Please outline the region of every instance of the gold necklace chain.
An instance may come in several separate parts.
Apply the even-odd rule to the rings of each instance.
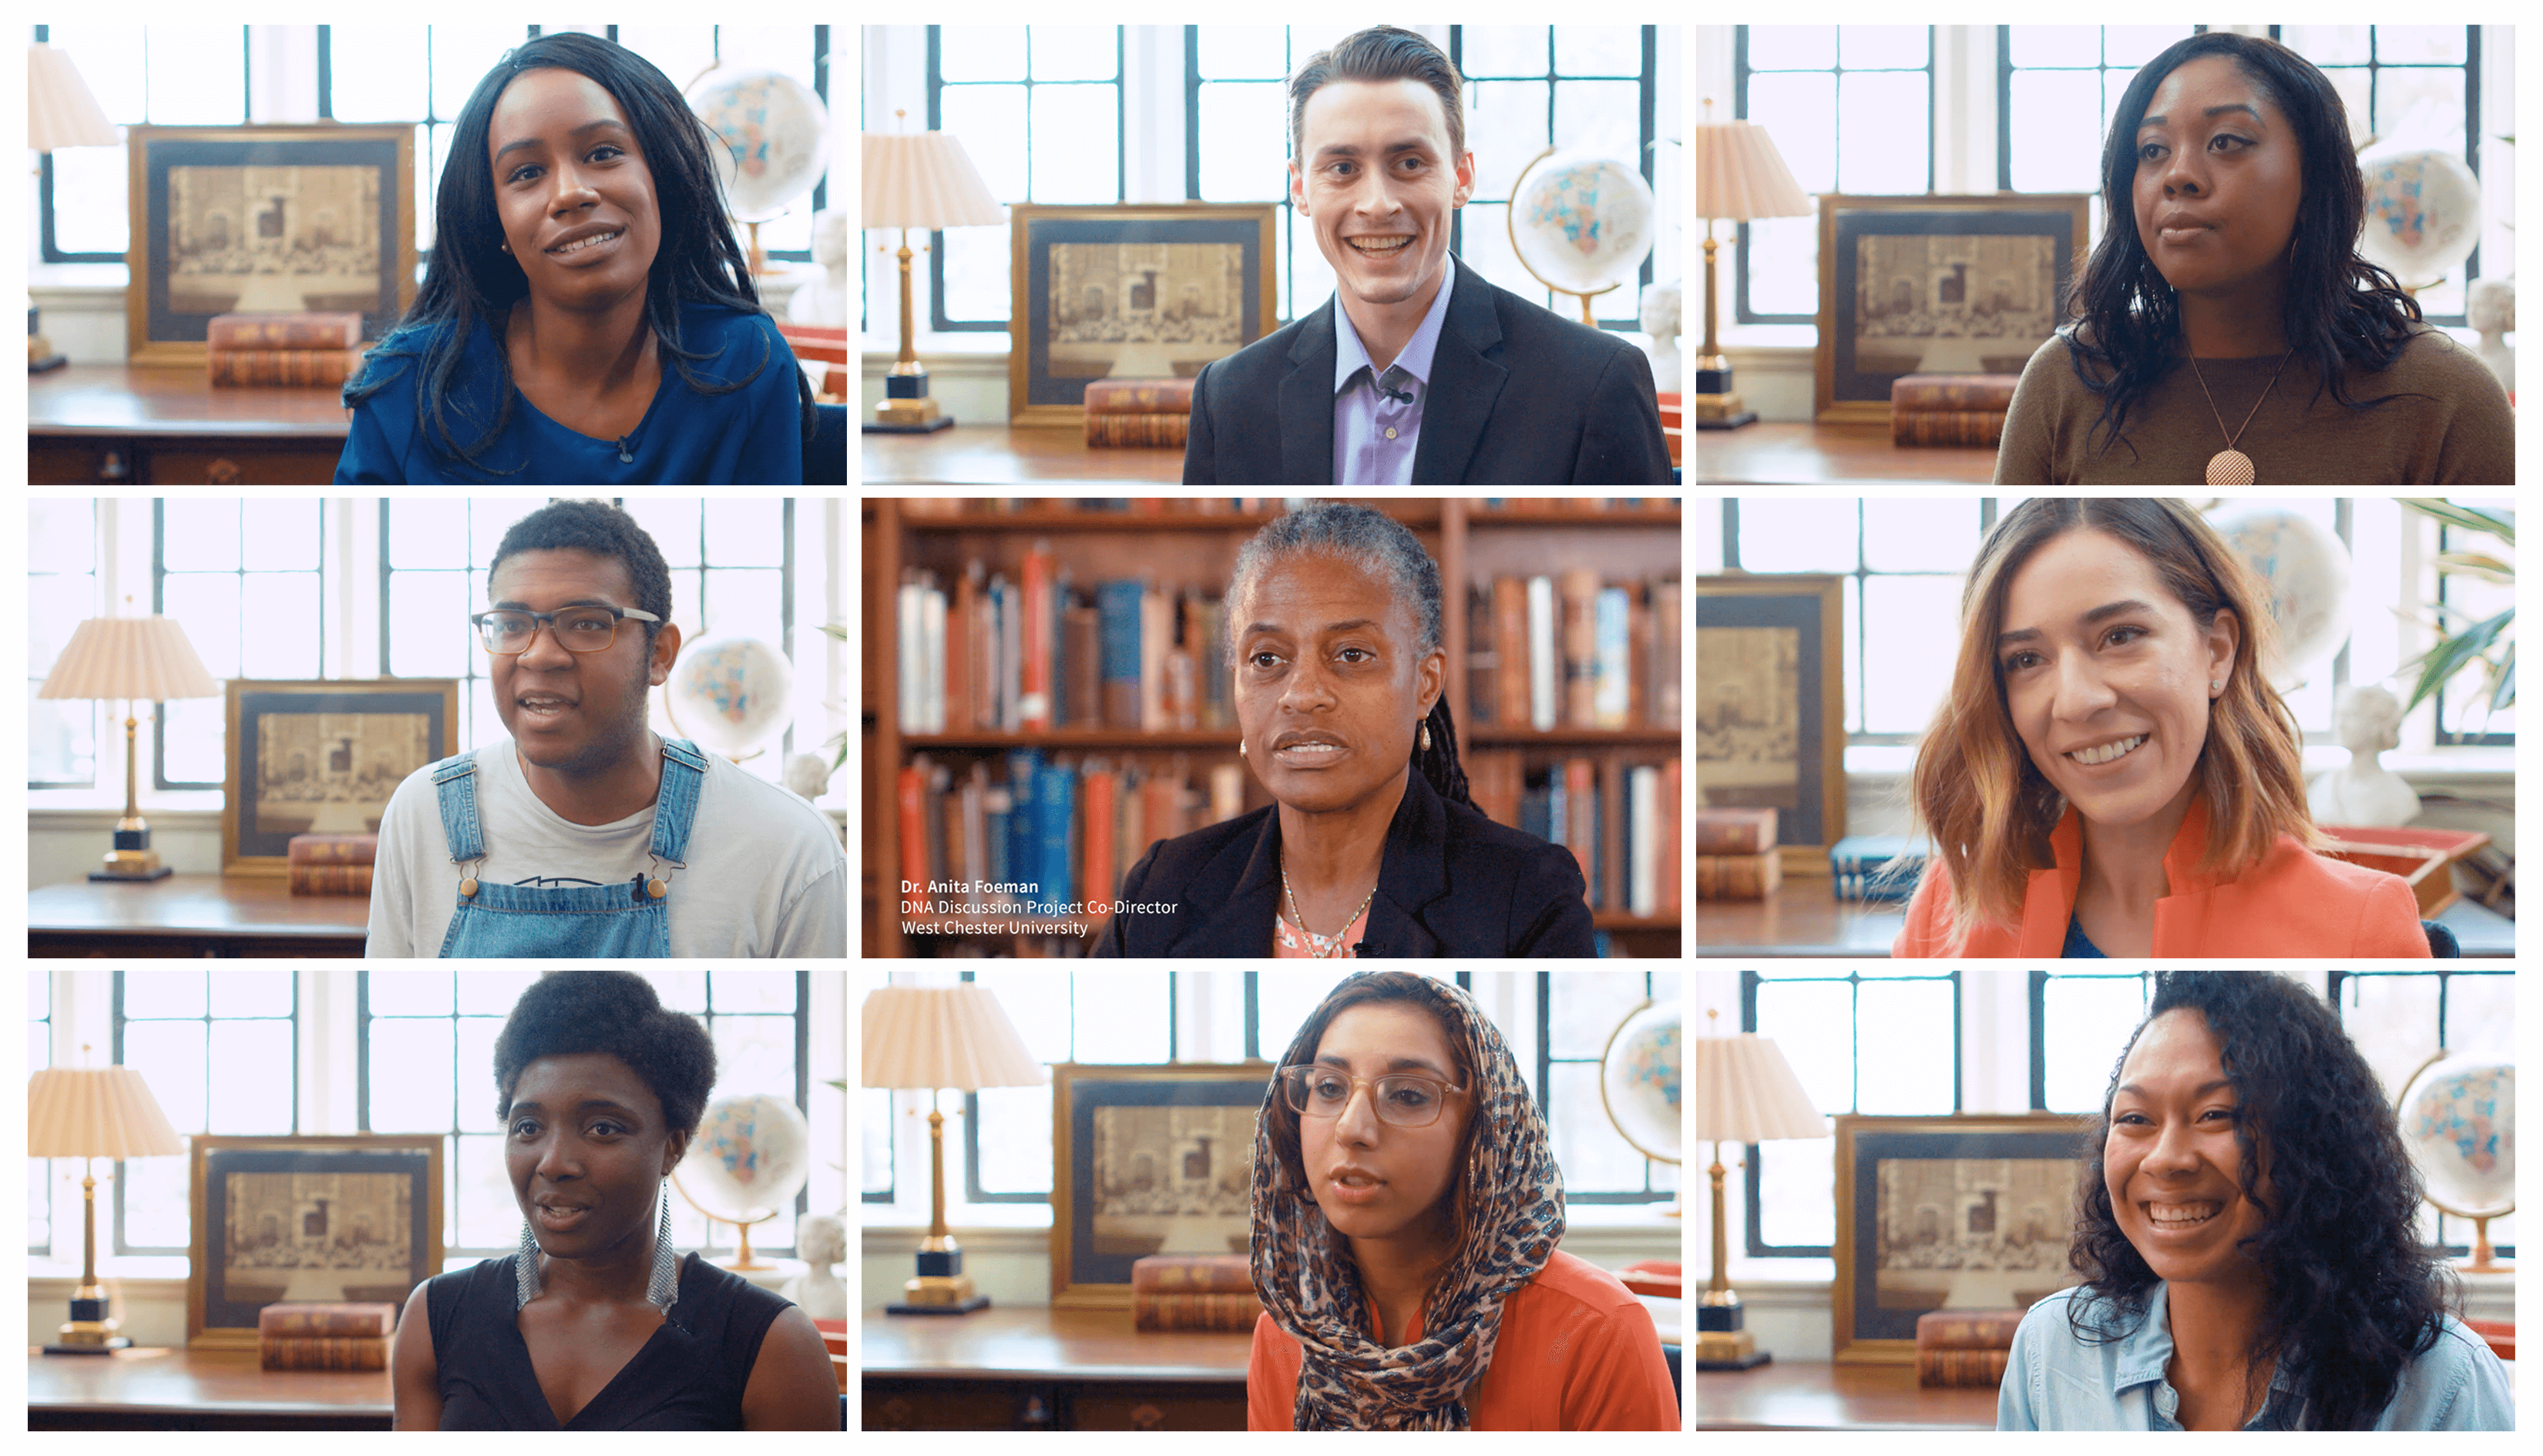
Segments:
[[[1330,937],[1317,934],[1307,927],[1285,873],[1285,855],[1283,855],[1280,871],[1283,889],[1289,901],[1292,918],[1298,929],[1308,940],[1311,958],[1342,958],[1345,948],[1342,943],[1348,935],[1350,924],[1354,923],[1373,901],[1375,882],[1371,887],[1361,906],[1346,919],[1345,925]]]
[[[2226,448],[2210,458],[2205,471],[2205,484],[2221,486],[2246,486],[2256,483],[2256,471],[2250,457],[2237,448],[2240,435],[2247,430],[2292,353],[2292,346],[2256,402],[2243,426],[2227,435]],[[2220,428],[2220,433],[2225,432],[2221,418],[2193,351],[2189,356]]]

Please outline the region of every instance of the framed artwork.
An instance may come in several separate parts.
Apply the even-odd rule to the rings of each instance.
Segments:
[[[131,363],[204,365],[208,323],[224,313],[360,312],[364,341],[382,337],[412,301],[416,291],[415,125],[315,123],[216,126],[128,126],[129,216],[127,329]]]
[[[2078,1281],[2066,1260],[2085,1118],[2051,1113],[1877,1116],[1835,1115],[1834,1358],[1838,1363],[1914,1364],[1916,1318],[1937,1309],[2022,1309]]]
[[[1908,374],[2019,374],[2037,348],[2053,335],[2063,300],[2089,242],[2088,194],[1888,195],[1822,194],[1819,198],[1819,299],[1814,419],[1820,422],[1888,422],[1892,381]]]
[[[1013,204],[1010,421],[1020,424],[1083,425],[1085,386],[1098,378],[1192,378],[1208,362],[1236,351],[1276,329],[1275,204],[1176,203],[1079,206]]]
[[[416,1284],[439,1272],[442,1260],[443,1140],[440,1136],[362,1135],[247,1137],[194,1135],[190,1140],[191,1271],[189,1279],[188,1347],[254,1350],[261,1309],[272,1303],[403,1303]]]
[[[1053,1208],[1050,1266],[1053,1306],[1128,1310],[1132,1263],[1151,1254],[1245,1254],[1250,1240],[1253,1150],[1258,1117],[1271,1086],[1273,1064],[1258,1060],[1232,1064],[1101,1065],[1052,1064]]]
[[[386,803],[408,773],[454,753],[458,700],[456,679],[400,678],[369,680],[228,680],[222,873],[284,876],[288,841],[296,833],[376,833]]]
[[[1733,573],[1700,576],[1697,609],[1695,721],[1698,807],[1776,807],[1783,873],[1823,876],[1830,872],[1825,852],[1845,833],[1842,580],[1837,575],[1755,575]]]

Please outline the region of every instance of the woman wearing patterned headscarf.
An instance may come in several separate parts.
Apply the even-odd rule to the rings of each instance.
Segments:
[[[1250,1429],[1679,1429],[1678,1405],[1650,1314],[1613,1275],[1556,1249],[1565,1227],[1563,1188],[1543,1120],[1501,1035],[1469,995],[1451,984],[1402,971],[1354,974],[1324,999],[1284,1055],[1260,1117],[1253,1182],[1252,1277],[1267,1312],[1256,1328],[1248,1377]]]

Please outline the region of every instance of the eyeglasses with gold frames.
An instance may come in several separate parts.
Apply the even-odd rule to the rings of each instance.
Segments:
[[[1281,1067],[1275,1074],[1283,1089],[1285,1103],[1302,1116],[1337,1117],[1347,1109],[1357,1087],[1372,1087],[1373,1105],[1381,1121],[1407,1130],[1436,1123],[1448,1097],[1467,1091],[1419,1074],[1395,1073],[1372,1079],[1360,1078],[1331,1065],[1311,1064]]]

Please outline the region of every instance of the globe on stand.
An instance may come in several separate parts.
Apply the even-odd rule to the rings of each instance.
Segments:
[[[684,647],[664,688],[665,712],[676,731],[735,763],[754,756],[791,720],[791,662],[777,647],[753,637],[709,637]]]
[[[1630,1145],[1654,1160],[1677,1166],[1682,1160],[1684,1044],[1681,1002],[1673,999],[1643,1005],[1625,1019],[1610,1037],[1599,1064],[1599,1086],[1603,1109],[1614,1126]],[[1682,1205],[1673,1204],[1666,1212],[1672,1217],[1682,1214]]]
[[[750,227],[750,271],[755,275],[773,271],[758,242],[758,224],[776,218],[812,192],[825,172],[830,118],[816,92],[791,76],[768,69],[727,69],[712,68],[689,86],[685,100],[724,146],[710,148],[732,216]]]
[[[2398,150],[2359,158],[2366,195],[2366,214],[2357,249],[2371,262],[2393,273],[2405,289],[2414,292],[2439,284],[2469,258],[2482,236],[2483,200],[2480,183],[2459,155],[2439,150]]]
[[[739,1235],[739,1257],[726,1267],[741,1271],[774,1267],[751,1259],[748,1227],[777,1217],[805,1186],[809,1176],[809,1126],[802,1112],[790,1102],[770,1095],[743,1095],[720,1100],[708,1106],[686,1156],[673,1171],[672,1181],[684,1197],[710,1219],[735,1224]]]
[[[1507,223],[1513,250],[1520,264],[1547,288],[1580,298],[1582,324],[1595,327],[1588,299],[1632,281],[1655,243],[1656,198],[1648,183],[1628,161],[1548,148],[1524,168],[1512,189]]]
[[[2475,1222],[2472,1261],[2459,1266],[2468,1272],[2491,1272],[2511,1266],[2495,1259],[2487,1223],[2515,1210],[2515,1068],[2511,1061],[2469,1054],[2448,1056],[2442,1049],[2408,1080],[2396,1104],[2403,1141],[2424,1179],[2427,1201],[2440,1210]]]

